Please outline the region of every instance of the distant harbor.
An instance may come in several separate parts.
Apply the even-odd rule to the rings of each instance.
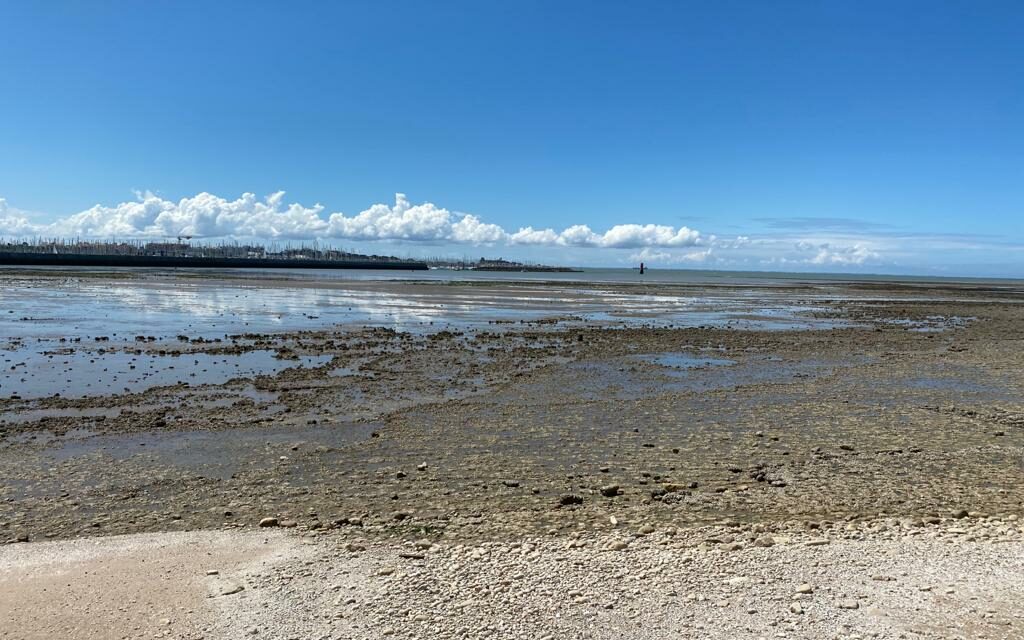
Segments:
[[[192,244],[189,238],[180,238],[176,241],[158,242],[130,241],[70,241],[64,240],[0,241],[0,266],[49,266],[197,268],[352,269],[420,270],[434,269],[489,272],[581,273],[582,269],[483,257],[478,260],[439,258],[419,260],[389,256],[360,254],[337,249],[303,245],[267,246],[226,242],[218,244]]]
[[[0,242],[0,265],[17,266],[50,266],[204,268],[347,269],[424,270],[429,269],[425,262],[388,256],[366,255],[337,250],[303,246],[299,247],[272,248],[256,245],[229,244],[211,245],[195,245],[179,240],[175,242],[92,242],[73,241]]]

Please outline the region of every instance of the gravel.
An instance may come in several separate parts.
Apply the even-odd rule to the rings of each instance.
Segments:
[[[600,531],[451,545],[441,536],[405,541],[374,538],[373,529],[241,531],[146,534],[0,546],[0,638],[178,638],[190,640],[440,638],[636,638],[1024,638],[1024,527],[1015,516],[942,519],[935,525],[891,518],[828,527],[829,544],[809,546],[810,532],[796,523],[721,526],[683,529],[661,527],[640,536],[644,523],[625,523]],[[766,535],[774,539],[771,547],[746,544]]]
[[[306,556],[247,574],[245,597],[216,600],[219,611],[215,637],[233,638],[244,632],[263,638],[686,638],[1024,638],[1024,530],[1015,519],[988,518],[929,526],[889,519],[837,529],[829,545],[808,546],[809,536],[797,528],[719,527],[684,530],[661,529],[639,537],[636,525],[564,538],[555,536],[451,545],[438,541],[428,549],[409,543],[363,543],[346,552],[348,534],[318,535]],[[706,539],[725,537],[726,532],[742,541],[761,534],[774,536],[772,547],[707,543]],[[412,549],[421,549],[412,560],[402,554]]]

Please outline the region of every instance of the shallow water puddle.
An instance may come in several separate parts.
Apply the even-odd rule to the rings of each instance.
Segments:
[[[153,387],[173,385],[183,382],[191,385],[220,384],[232,378],[272,375],[289,368],[321,366],[331,361],[331,356],[304,356],[297,359],[279,359],[273,350],[261,350],[229,355],[216,355],[200,353],[175,355],[139,354],[111,351],[104,352],[80,350],[59,353],[40,351],[19,350],[0,353],[0,396],[19,396],[25,399],[48,397],[55,395],[72,398],[137,392]]]
[[[256,428],[223,431],[172,431],[150,432],[122,435],[105,435],[62,439],[44,453],[45,457],[55,462],[60,462],[83,456],[102,455],[118,460],[138,459],[143,462],[185,469],[199,476],[228,480],[233,474],[252,466],[263,467],[284,462],[280,457],[296,448],[295,456],[317,447],[339,448],[367,439],[379,425],[371,423],[342,423],[330,425]]]
[[[126,413],[142,413],[161,409],[192,408],[206,409],[231,407],[241,403],[251,402],[256,405],[272,405],[277,402],[279,396],[276,392],[262,391],[250,385],[242,386],[189,389],[180,395],[173,392],[168,396],[162,396],[155,402],[117,406],[34,408],[32,403],[27,404],[27,408],[0,412],[0,427],[9,424],[21,424],[47,420],[78,419],[85,421],[100,421],[108,419],[115,419]]]
[[[332,369],[328,374],[331,377],[341,378],[362,376],[367,377],[373,377],[373,372],[362,373],[357,366],[351,366],[349,367],[340,367]]]
[[[576,323],[676,326],[714,326],[761,330],[826,329],[850,325],[841,319],[815,317],[823,308],[808,301],[794,305],[792,295],[757,289],[738,289],[725,295],[702,295],[689,289],[662,295],[597,288],[581,288],[578,283],[478,283],[468,287],[451,284],[345,283],[324,273],[317,276],[325,278],[265,283],[235,275],[231,278],[182,278],[119,280],[98,283],[88,279],[57,282],[27,280],[8,284],[3,299],[10,313],[0,314],[0,338],[92,341],[101,335],[126,344],[141,332],[165,342],[180,333],[195,338],[216,339],[243,333],[273,333],[343,326],[386,326],[415,333],[550,320],[566,316],[576,316]]]
[[[43,409],[30,409],[18,411],[9,411],[0,413],[0,425],[7,424],[18,424],[34,422],[48,419],[69,418],[92,419],[98,418],[105,419],[118,417],[122,413],[123,407],[100,407],[98,408],[75,408]]]
[[[684,353],[667,353],[637,356],[637,359],[672,370],[682,370],[701,369],[716,366],[727,366],[736,364],[736,361],[722,358],[702,357]]]
[[[955,378],[946,378],[924,376],[905,380],[903,384],[908,388],[932,391],[940,391],[964,393],[993,394],[998,389],[989,382],[980,382]]]

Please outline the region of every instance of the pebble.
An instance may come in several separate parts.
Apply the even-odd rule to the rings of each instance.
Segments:
[[[768,535],[762,535],[757,538],[753,541],[754,546],[767,548],[775,545],[775,541],[773,537]]]
[[[240,583],[228,583],[220,587],[217,595],[224,596],[234,595],[240,593],[245,590],[245,586]]]

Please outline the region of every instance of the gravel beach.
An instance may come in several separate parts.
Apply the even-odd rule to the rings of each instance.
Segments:
[[[10,547],[0,553],[0,614],[10,623],[0,634],[4,638],[266,638],[270,639],[353,638],[1014,638],[1024,637],[1024,527],[1015,518],[951,517],[936,524],[910,520],[883,519],[852,525],[836,523],[812,530],[795,526],[725,526],[683,530],[619,523],[608,531],[582,532],[567,539],[555,536],[451,545],[426,541],[379,543],[350,532],[277,534],[208,532],[134,535]]]

